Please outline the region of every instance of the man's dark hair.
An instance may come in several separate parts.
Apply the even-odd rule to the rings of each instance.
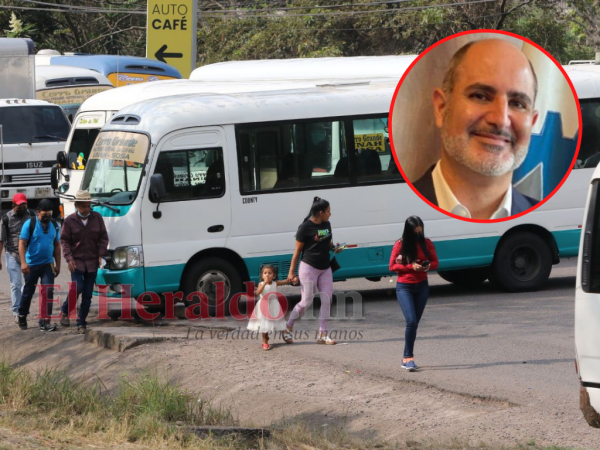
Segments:
[[[53,211],[54,209],[54,205],[52,201],[48,199],[43,199],[38,203],[37,207],[37,211]]]
[[[452,56],[442,84],[442,89],[447,96],[451,95],[454,88],[456,73],[466,54],[470,47],[480,41],[473,41],[466,44],[462,47]],[[537,76],[531,61],[527,58],[534,80],[534,95],[533,102],[537,98],[538,84]]]

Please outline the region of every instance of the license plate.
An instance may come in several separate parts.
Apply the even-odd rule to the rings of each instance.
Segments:
[[[35,191],[35,196],[39,198],[46,198],[52,196],[52,189],[49,187],[45,187],[43,188],[36,188]]]

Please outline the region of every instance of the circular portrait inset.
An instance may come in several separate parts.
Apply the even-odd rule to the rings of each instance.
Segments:
[[[513,34],[487,31],[483,32],[470,32],[452,36],[432,46],[417,59],[401,80],[392,103],[390,114],[392,148],[401,172],[417,194],[435,208],[453,217],[474,222],[507,220],[527,213],[551,197],[567,177],[577,154],[580,123],[579,104],[572,85],[557,62],[542,49],[532,42]]]

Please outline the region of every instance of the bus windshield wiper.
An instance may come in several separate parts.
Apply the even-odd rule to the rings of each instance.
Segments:
[[[114,207],[115,206],[110,206],[111,204],[111,202],[105,202],[97,200],[92,200],[92,204],[103,206],[104,206],[111,210],[115,212],[120,213],[120,211],[119,209]]]
[[[65,138],[53,135],[40,135],[38,136],[33,136],[32,139],[57,139],[61,141],[66,141],[67,139]]]

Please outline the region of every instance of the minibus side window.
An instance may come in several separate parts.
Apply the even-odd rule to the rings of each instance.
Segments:
[[[236,141],[237,145],[241,187],[242,193],[272,192],[313,187],[349,185],[349,175],[344,123],[340,121],[319,120],[278,123],[268,123],[236,126]]]
[[[224,196],[225,190],[225,178],[223,160],[223,153],[221,148],[211,148],[209,149],[160,152],[154,172],[154,174],[162,174],[167,195],[161,202],[177,201],[212,198]]]
[[[404,181],[393,157],[389,140],[387,121],[387,117],[383,118],[375,118],[356,120],[353,121],[357,176],[358,183],[365,183],[383,181]]]
[[[593,99],[591,100],[580,100],[582,119],[581,144],[577,160],[573,169],[588,168],[595,168],[600,160],[600,99]]]

